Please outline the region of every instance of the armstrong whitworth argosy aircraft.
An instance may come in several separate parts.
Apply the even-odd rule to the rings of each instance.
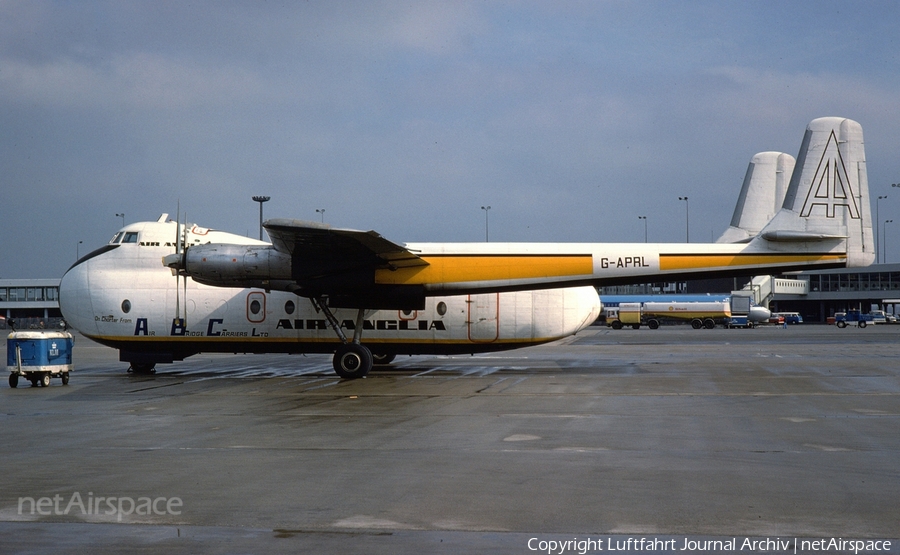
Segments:
[[[105,246],[80,259],[63,277],[60,288],[60,307],[68,323],[91,339],[120,350],[120,357],[138,371],[203,352],[334,352],[333,367],[342,378],[364,377],[379,358],[388,360],[397,354],[483,352],[531,345],[574,334],[594,321],[601,309],[593,286],[712,276],[735,276],[803,269],[865,266],[873,262],[874,254],[862,130],[857,122],[839,118],[821,118],[809,123],[781,209],[762,228],[735,215],[736,236],[724,238],[728,243],[696,244],[434,243],[398,245],[373,232],[333,228],[310,222],[272,218],[264,224],[273,243],[269,244],[217,231],[160,221],[127,225]]]

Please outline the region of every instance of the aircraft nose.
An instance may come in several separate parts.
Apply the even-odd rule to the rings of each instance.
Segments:
[[[751,320],[757,322],[767,322],[771,315],[771,311],[765,307],[759,306],[751,306]]]
[[[95,332],[96,326],[93,315],[89,283],[89,261],[81,261],[70,268],[63,276],[60,282],[59,293],[59,304],[62,315],[69,326],[86,335],[91,335],[92,328]]]

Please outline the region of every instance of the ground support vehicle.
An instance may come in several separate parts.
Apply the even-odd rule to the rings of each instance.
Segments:
[[[51,378],[59,377],[64,385],[68,384],[70,372],[74,369],[72,361],[73,336],[69,333],[62,331],[15,331],[9,334],[7,341],[7,366],[9,373],[9,385],[13,388],[17,387],[19,378],[23,377],[31,382],[32,386],[50,386]]]
[[[723,323],[732,318],[730,303],[722,301],[710,301],[708,302],[663,302],[621,303],[616,313],[609,313],[607,317],[607,324],[616,330],[628,326],[638,330],[643,324],[652,329],[656,329],[664,322],[689,322],[694,329],[714,329],[718,323]]]
[[[848,326],[855,326],[859,328],[864,328],[868,325],[874,325],[873,317],[869,314],[863,314],[858,310],[850,310],[845,313],[840,312],[835,314],[835,325],[839,328],[844,328]]]

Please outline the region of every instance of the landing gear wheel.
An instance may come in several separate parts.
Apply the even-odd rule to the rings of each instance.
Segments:
[[[62,384],[66,386],[69,382],[69,373],[64,371],[61,375]]]
[[[698,319],[695,319],[691,321],[691,325],[693,329],[701,329],[703,325],[702,321]]]
[[[18,374],[10,374],[9,377],[9,386],[12,388],[16,388],[18,384]]]
[[[377,354],[373,353],[372,358],[373,356],[373,363],[376,365],[388,365],[396,359],[396,354]]]
[[[51,379],[50,375],[49,373],[45,373],[41,375],[40,380],[40,386],[44,387],[48,387],[50,385]]]
[[[709,329],[714,329],[716,325],[715,321],[712,319],[708,318],[703,321],[704,328]]]
[[[132,363],[127,372],[138,374],[155,374],[155,363]]]
[[[356,343],[347,343],[339,346],[336,351],[333,360],[333,367],[338,376],[344,379],[355,379],[365,377],[369,372],[373,365],[373,358],[371,352],[368,348]]]

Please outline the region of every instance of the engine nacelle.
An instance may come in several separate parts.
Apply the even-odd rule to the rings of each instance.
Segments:
[[[283,282],[291,280],[291,255],[280,253],[270,246],[242,245],[228,245],[211,243],[191,246],[185,251],[181,267],[184,273],[199,283],[222,287],[240,287],[281,288],[270,286],[274,282]]]

